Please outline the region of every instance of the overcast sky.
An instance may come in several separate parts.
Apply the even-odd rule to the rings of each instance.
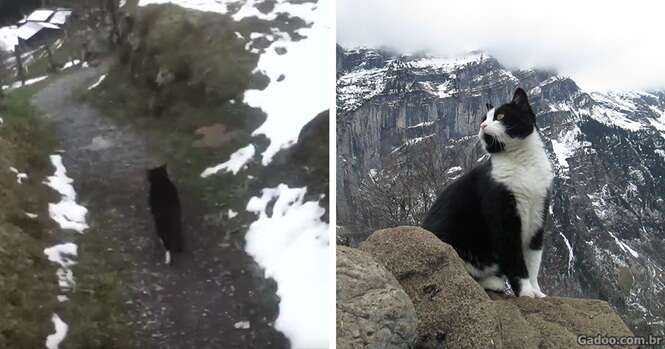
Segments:
[[[643,0],[620,1],[578,0],[541,1],[511,0],[337,0],[337,41],[345,47],[364,45],[372,47],[389,46],[405,53],[424,50],[436,55],[447,56],[482,48],[508,67],[519,68],[539,67],[553,69],[576,80],[581,87],[588,90],[665,88],[665,1]]]

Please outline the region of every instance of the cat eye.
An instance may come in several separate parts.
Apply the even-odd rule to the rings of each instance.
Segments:
[[[502,120],[504,118],[504,114],[498,114],[496,118],[496,120]]]

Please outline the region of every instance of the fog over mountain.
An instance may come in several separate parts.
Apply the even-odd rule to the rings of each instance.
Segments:
[[[337,4],[337,40],[344,47],[366,46],[371,47],[391,47],[403,53],[414,53],[423,50],[438,56],[453,56],[476,49],[482,48],[498,59],[507,67],[524,69],[533,67],[554,69],[562,75],[572,77],[585,90],[628,89],[665,89],[665,45],[660,44],[663,35],[662,16],[665,11],[665,3],[645,0],[626,2],[577,1],[568,0],[538,3],[538,7],[526,0],[510,0],[498,2],[474,1],[429,1],[367,0],[360,3],[350,0],[339,0]]]

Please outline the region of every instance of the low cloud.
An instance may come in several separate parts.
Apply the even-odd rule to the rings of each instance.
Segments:
[[[586,90],[623,89],[665,89],[665,19],[665,2],[646,0],[623,2],[562,0],[548,2],[521,0],[487,1],[473,0],[455,1],[421,0],[337,0],[337,41],[345,47],[364,46],[372,47],[387,46],[402,52],[426,51],[436,55],[450,56],[476,49],[483,49],[510,68],[527,68],[534,67],[558,70],[560,74],[572,77]]]

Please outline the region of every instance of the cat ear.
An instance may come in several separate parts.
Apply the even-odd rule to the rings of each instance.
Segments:
[[[519,108],[525,111],[529,111],[530,109],[528,98],[526,93],[523,89],[518,87],[514,93],[513,99],[511,103],[515,105]]]
[[[490,110],[493,109],[493,105],[490,103],[486,103],[487,112],[488,111]]]

